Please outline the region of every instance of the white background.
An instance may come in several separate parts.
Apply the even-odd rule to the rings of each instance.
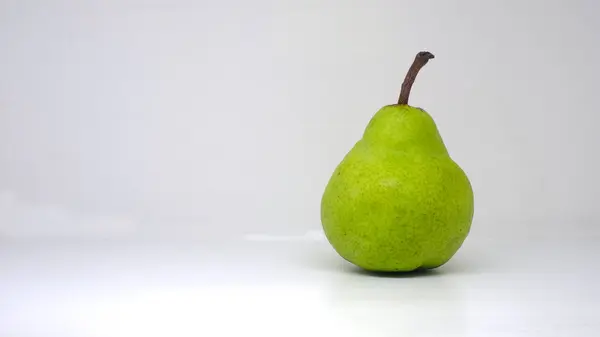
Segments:
[[[598,336],[599,273],[595,267],[600,259],[597,196],[600,185],[598,90],[600,47],[597,1],[356,0],[288,1],[0,0],[0,335],[15,336],[238,336],[242,335],[449,336]],[[361,135],[370,118],[381,107],[396,101],[402,79],[416,52],[428,49],[437,56],[420,72],[409,103],[426,109],[434,118],[451,155],[467,173],[475,191],[475,215],[471,233],[458,255],[434,277],[376,278],[351,268],[320,237],[319,200],[332,171]]]
[[[197,235],[257,232],[300,234],[320,227],[319,200],[331,172],[361,134],[369,119],[381,106],[395,102],[403,76],[416,52],[427,49],[437,56],[419,76],[410,102],[431,112],[452,155],[469,175],[477,198],[473,232],[490,233],[500,229],[494,226],[516,226],[523,231],[589,231],[598,216],[595,206],[599,181],[597,93],[600,57],[598,27],[594,22],[599,6],[593,1],[229,1],[67,1],[2,1],[0,7],[0,230],[7,236],[53,235]],[[548,228],[549,219],[562,228]]]

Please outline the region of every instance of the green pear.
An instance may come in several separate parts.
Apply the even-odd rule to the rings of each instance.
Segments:
[[[327,239],[336,252],[347,261],[366,270],[387,272],[410,271],[440,267],[450,260],[461,247],[470,231],[474,210],[474,198],[471,183],[462,169],[451,159],[434,120],[425,110],[407,104],[412,85],[419,71],[434,55],[428,52],[418,52],[405,78],[397,104],[382,107],[371,119],[360,139],[346,155],[333,173],[324,191],[321,202],[321,221]]]

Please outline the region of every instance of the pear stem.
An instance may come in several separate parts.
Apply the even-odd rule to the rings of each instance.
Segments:
[[[431,52],[422,51],[416,55],[414,60],[405,77],[404,81],[402,85],[401,90],[398,101],[398,105],[408,105],[408,102],[412,86],[415,80],[417,75],[421,69],[429,60],[434,58],[434,56]]]

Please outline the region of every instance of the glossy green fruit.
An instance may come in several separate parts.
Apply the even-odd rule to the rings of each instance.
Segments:
[[[359,267],[373,271],[408,271],[436,268],[448,262],[462,245],[469,232],[474,212],[474,200],[471,184],[462,169],[451,159],[434,121],[425,110],[407,105],[409,91],[417,72],[433,55],[426,52],[420,52],[406,77],[399,103],[381,108],[370,121],[362,137],[344,158],[335,170],[326,187],[321,202],[321,220],[327,239],[340,256]]]

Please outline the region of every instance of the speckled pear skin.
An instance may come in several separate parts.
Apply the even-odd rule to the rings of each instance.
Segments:
[[[449,261],[460,248],[469,233],[474,212],[474,199],[471,185],[465,173],[450,157],[434,121],[427,112],[419,108],[399,104],[386,106],[380,109],[373,117],[366,128],[362,137],[349,152],[335,170],[326,187],[321,202],[321,220],[326,237],[338,254],[348,261],[366,270],[387,272],[437,268]]]

